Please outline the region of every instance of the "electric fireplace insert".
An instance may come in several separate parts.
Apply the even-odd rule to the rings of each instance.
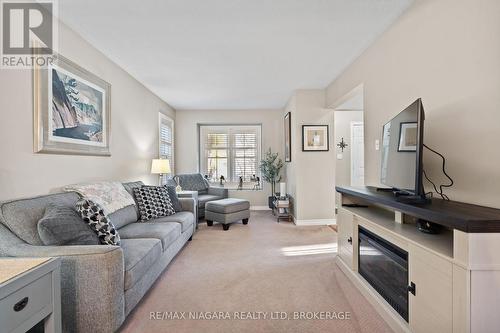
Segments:
[[[358,249],[359,253],[358,270],[361,275],[408,323],[408,252],[405,251],[363,227],[359,226],[358,232],[359,240],[359,245]]]

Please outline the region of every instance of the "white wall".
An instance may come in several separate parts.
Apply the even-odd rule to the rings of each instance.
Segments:
[[[333,137],[334,112],[325,108],[325,90],[300,90],[296,91],[285,108],[284,113],[291,112],[292,122],[292,162],[287,164],[286,169],[290,195],[293,197],[293,213],[297,224],[332,223],[334,218],[335,186],[335,150],[333,144]],[[330,150],[326,152],[302,152],[302,125],[329,125],[329,134]]]
[[[262,154],[270,148],[274,152],[278,152],[280,157],[284,160],[283,151],[283,123],[282,110],[268,109],[270,110],[178,110],[176,116],[176,134],[175,138],[176,142],[176,173],[189,173],[198,172],[199,149],[198,124],[262,124]],[[266,183],[263,190],[257,191],[243,190],[245,191],[230,190],[230,197],[248,199],[252,206],[267,206],[267,199],[271,192],[269,184]]]
[[[72,31],[62,24],[59,29],[59,53],[105,80],[111,84],[111,127],[111,157],[78,156],[39,154],[33,153],[33,111],[31,70],[0,70],[0,157],[0,200],[42,194],[60,186],[72,183],[100,180],[142,180],[149,183],[157,183],[157,177],[149,175],[151,159],[158,156],[158,112],[161,110],[171,117],[175,118],[175,111],[114,63]]]
[[[374,150],[374,140],[380,139],[383,124],[416,99],[422,97],[426,114],[425,131],[425,143],[446,155],[448,170],[457,183],[449,192],[451,200],[463,201],[500,208],[499,146],[500,114],[500,19],[500,2],[495,0],[417,0],[384,35],[369,48],[337,79],[327,89],[327,105],[333,108],[339,99],[359,84],[364,84],[365,122],[365,178],[367,184],[379,185],[380,151]],[[423,161],[432,178],[438,182],[442,181],[440,159],[426,152]]]
[[[351,122],[363,122],[363,111],[335,111],[334,116],[334,135],[335,139],[332,143],[331,148],[335,153],[335,155],[342,154],[342,159],[336,159],[336,164],[335,168],[336,176],[335,178],[336,182],[336,186],[342,185],[351,186],[351,152],[352,148],[351,135]],[[337,147],[337,143],[341,142],[342,137],[347,146],[342,153],[341,148]]]

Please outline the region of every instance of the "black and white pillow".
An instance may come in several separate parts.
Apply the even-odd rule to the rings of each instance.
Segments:
[[[108,245],[120,245],[120,237],[115,227],[108,217],[105,214],[101,206],[91,200],[87,199],[80,199],[76,204],[76,209],[80,214],[85,223],[87,223],[90,227],[97,235],[101,244]]]
[[[138,207],[141,222],[144,222],[156,218],[175,214],[175,212],[166,187],[162,186],[143,186],[139,188],[134,188],[134,194]]]

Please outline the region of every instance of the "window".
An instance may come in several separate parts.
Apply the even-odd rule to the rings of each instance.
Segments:
[[[159,112],[159,158],[166,159],[170,160],[170,165],[173,175],[174,171],[174,121],[170,118]]]
[[[252,189],[256,182],[255,178],[260,176],[258,164],[260,162],[261,140],[261,125],[200,125],[200,169],[202,174],[207,175],[210,181],[214,183],[218,182],[221,176],[224,176],[226,183],[225,187],[232,188],[237,188],[239,183],[240,177],[243,178],[244,188]]]

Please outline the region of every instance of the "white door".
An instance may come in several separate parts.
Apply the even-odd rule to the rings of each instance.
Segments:
[[[351,122],[351,186],[364,186],[364,127],[363,122]]]

